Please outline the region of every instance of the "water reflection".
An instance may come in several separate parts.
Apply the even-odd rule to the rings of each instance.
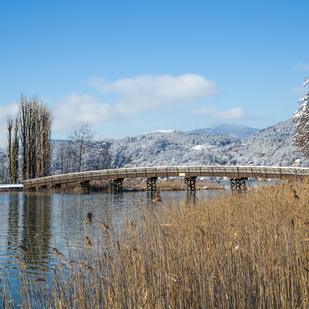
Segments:
[[[8,225],[8,229],[7,234],[8,232],[7,243],[7,250],[9,254],[13,252],[15,252],[16,248],[18,245],[19,222],[19,199],[15,197],[17,196],[12,194],[13,195],[9,195],[8,208],[8,219],[7,217]]]
[[[20,246],[26,247],[30,250],[30,254],[27,254],[28,260],[26,261],[32,264],[41,266],[47,264],[50,251],[51,229],[52,207],[52,200],[51,195],[38,194],[32,194],[23,199],[22,208],[21,232],[20,239]]]
[[[93,233],[102,228],[98,223],[103,222],[112,227],[115,234],[129,220],[137,221],[137,218],[141,216],[144,209],[148,207],[155,209],[159,212],[164,207],[168,207],[169,204],[180,205],[190,202],[195,202],[203,199],[203,197],[221,194],[221,192],[197,191],[194,195],[184,191],[168,192],[160,192],[163,203],[153,203],[154,195],[143,192],[133,192],[116,195],[104,193],[84,195],[37,193],[6,193],[0,194],[0,208],[1,214],[0,223],[0,254],[4,265],[9,270],[14,299],[18,302],[19,294],[19,272],[25,264],[28,268],[23,270],[32,280],[36,277],[49,276],[56,259],[53,248],[57,248],[67,256],[70,250],[75,250],[76,245],[83,246],[86,235]],[[93,225],[86,225],[86,217],[88,212],[93,212]],[[22,248],[30,249],[28,253],[23,253]]]
[[[186,198],[187,203],[193,203],[195,205],[198,200],[197,195],[196,197],[196,192],[192,192],[188,191],[187,194],[187,200]]]

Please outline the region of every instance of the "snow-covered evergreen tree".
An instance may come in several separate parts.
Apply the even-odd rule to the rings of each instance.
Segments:
[[[294,138],[293,144],[297,147],[297,149],[301,152],[307,157],[309,157],[309,91],[307,91],[306,95],[298,101],[300,102],[301,104],[297,111],[295,112],[294,117],[294,122],[296,122],[297,123],[296,128],[296,132]],[[309,82],[309,78],[306,78],[304,84],[305,88],[307,86]]]

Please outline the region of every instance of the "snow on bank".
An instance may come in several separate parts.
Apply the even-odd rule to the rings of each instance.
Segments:
[[[15,188],[23,188],[23,185],[21,184],[0,184],[0,189]]]

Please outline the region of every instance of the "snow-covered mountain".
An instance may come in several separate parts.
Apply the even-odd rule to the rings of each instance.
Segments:
[[[298,166],[309,167],[309,163],[308,159],[298,152],[292,144],[296,125],[290,118],[288,120],[280,122],[265,129],[263,129],[252,135],[243,142],[245,144],[240,148],[234,150],[238,154],[234,156],[238,163],[243,163],[253,161],[253,165],[272,166],[288,166],[295,165],[294,161],[299,160]]]
[[[275,124],[275,125],[259,131],[243,140],[232,136],[201,133],[184,132],[172,130],[163,130],[147,133],[133,137],[128,137],[117,140],[94,142],[90,145],[88,150],[84,157],[82,169],[84,171],[94,169],[109,168],[132,167],[190,165],[244,165],[267,166],[298,166],[309,167],[309,160],[297,152],[296,148],[292,145],[295,126],[291,119]],[[57,174],[61,173],[61,162],[63,162],[63,150],[61,158],[61,149],[67,149],[67,141],[64,140],[60,141],[53,141],[52,173]],[[5,165],[6,158],[4,150],[0,150],[0,178],[5,170]],[[109,162],[106,161],[104,154],[99,162],[98,160],[102,154],[102,145],[109,145]]]
[[[245,165],[268,166],[291,166],[296,165],[295,161],[297,160],[297,165],[306,167],[309,166],[309,160],[297,152],[296,148],[292,145],[295,126],[291,118],[275,125],[259,131],[242,141],[235,137],[230,136],[176,131],[164,132],[155,132],[113,141],[111,148],[112,166],[116,168],[121,167],[175,165]]]
[[[210,128],[198,129],[189,132],[194,133],[203,133],[213,135],[224,135],[231,136],[241,139],[239,140],[243,140],[247,138],[251,135],[259,131],[259,129],[230,124],[222,124]]]
[[[134,137],[127,137],[123,139],[113,141],[111,147],[112,166],[116,168],[121,167],[147,166],[180,165],[198,165],[221,164],[227,164],[229,160],[228,152],[232,149],[241,145],[241,141],[234,137],[218,135],[213,135],[190,133],[175,131],[162,132],[157,131],[152,133],[144,134]]]

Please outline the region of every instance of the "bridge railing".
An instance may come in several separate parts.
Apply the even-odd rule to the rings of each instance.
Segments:
[[[169,166],[163,167],[152,167],[130,168],[113,169],[93,171],[65,174],[44,177],[26,180],[25,179],[24,184],[32,184],[44,182],[49,182],[57,180],[59,181],[63,180],[85,178],[91,178],[99,176],[114,176],[123,175],[124,177],[128,175],[136,175],[136,177],[141,174],[147,174],[174,173],[178,174],[187,173],[206,173],[215,174],[213,173],[227,174],[238,173],[256,175],[286,175],[309,176],[309,168],[287,167],[272,167],[250,166]]]
[[[248,177],[254,177],[271,178],[277,175],[276,179],[286,176],[298,177],[303,176],[309,176],[309,168],[287,167],[272,167],[250,166],[167,166],[159,167],[124,168],[118,169],[113,169],[73,173],[50,176],[27,180],[24,181],[24,186],[39,184],[60,183],[64,181],[69,182],[98,179],[113,179],[109,177],[131,178],[138,177],[148,177],[148,175],[159,175],[188,176],[192,175],[197,176],[205,176],[203,175],[212,176],[227,176],[236,177],[240,175],[245,175]]]

